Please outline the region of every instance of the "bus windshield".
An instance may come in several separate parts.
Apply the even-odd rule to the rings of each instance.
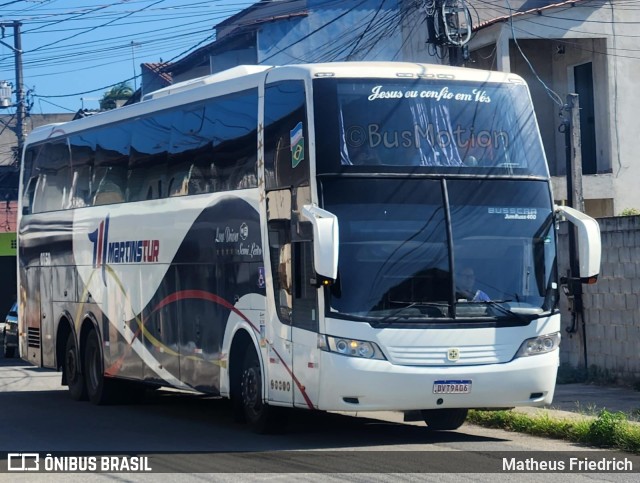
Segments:
[[[526,85],[509,83],[500,84],[418,79],[318,79],[314,83],[316,117],[315,122],[318,135],[323,141],[318,148],[318,173],[327,173],[371,167],[395,170],[454,172],[485,174],[510,174],[547,177],[548,171],[529,94]]]
[[[338,281],[330,290],[330,311],[364,317],[385,318],[395,314],[421,318],[508,317],[514,313],[541,314],[554,308],[557,290],[555,268],[555,239],[548,183],[540,181],[492,180],[460,180],[331,178],[322,181],[325,208],[338,216],[340,227],[340,247]]]

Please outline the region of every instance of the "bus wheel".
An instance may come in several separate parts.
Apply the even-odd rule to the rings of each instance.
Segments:
[[[5,358],[13,358],[15,354],[14,349],[14,347],[8,347],[6,337],[7,339],[6,332],[3,338],[3,353]]]
[[[77,401],[86,399],[87,397],[86,387],[84,377],[80,370],[80,365],[79,354],[76,345],[73,333],[69,333],[66,343],[63,370],[64,371],[63,380],[66,380],[69,389],[69,393],[72,399]]]
[[[111,403],[115,392],[112,383],[104,377],[104,373],[102,356],[100,351],[98,335],[95,330],[91,330],[86,339],[84,355],[84,371],[87,393],[89,399],[93,404],[100,405]]]
[[[465,422],[467,415],[469,409],[436,409],[432,410],[422,410],[421,412],[428,429],[433,431],[450,430],[456,430]]]
[[[241,376],[241,401],[246,421],[254,432],[264,434],[278,432],[282,431],[286,422],[286,414],[284,408],[271,406],[263,401],[262,392],[262,377],[260,365],[257,354],[252,347],[248,347],[245,354]]]

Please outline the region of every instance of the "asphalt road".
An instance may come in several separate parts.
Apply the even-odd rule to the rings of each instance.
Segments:
[[[41,473],[23,474],[0,472],[0,481],[159,481],[239,481],[271,480],[314,481],[332,479],[339,481],[512,481],[514,474],[504,474],[504,458],[524,461],[528,459],[556,461],[571,452],[581,458],[606,459],[625,457],[600,450],[594,451],[568,443],[478,427],[466,424],[456,432],[429,432],[421,423],[403,423],[398,413],[373,413],[366,417],[303,411],[294,413],[282,434],[265,436],[253,434],[245,426],[233,423],[227,401],[163,390],[153,391],[139,404],[96,407],[87,402],[73,402],[60,384],[60,373],[33,367],[17,359],[0,359],[0,455],[0,468],[7,469],[7,453],[26,452],[39,454],[41,465],[47,452],[56,457],[75,455],[98,458],[112,454],[146,456],[155,474],[126,473],[62,474]],[[607,474],[585,471],[581,473],[564,473],[553,476],[568,481],[637,481],[637,474]],[[544,481],[544,471],[517,473],[518,481]],[[640,461],[635,457],[634,472],[640,470]]]

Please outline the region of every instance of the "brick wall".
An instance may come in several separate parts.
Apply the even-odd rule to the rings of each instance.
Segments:
[[[631,382],[640,380],[640,216],[625,216],[598,219],[602,240],[602,262],[598,282],[593,285],[583,285],[584,297],[584,332],[580,319],[578,334],[569,334],[565,331],[573,324],[566,296],[561,295],[562,326],[561,363],[578,368],[584,368],[584,335],[586,331],[586,343],[587,365],[595,367],[623,381]],[[567,223],[562,223],[560,228],[558,262],[559,275],[565,275],[568,267],[568,248]]]

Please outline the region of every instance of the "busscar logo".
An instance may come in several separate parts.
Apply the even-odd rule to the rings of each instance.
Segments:
[[[506,220],[537,220],[537,208],[513,207],[488,207],[488,213],[495,215],[501,215]]]
[[[144,263],[158,263],[160,247],[160,241],[156,239],[151,239],[116,241],[110,241],[109,236],[109,214],[101,223],[96,230],[88,234],[89,239],[93,245],[93,268],[102,268],[102,274],[103,282],[106,287],[106,265],[117,264]]]

